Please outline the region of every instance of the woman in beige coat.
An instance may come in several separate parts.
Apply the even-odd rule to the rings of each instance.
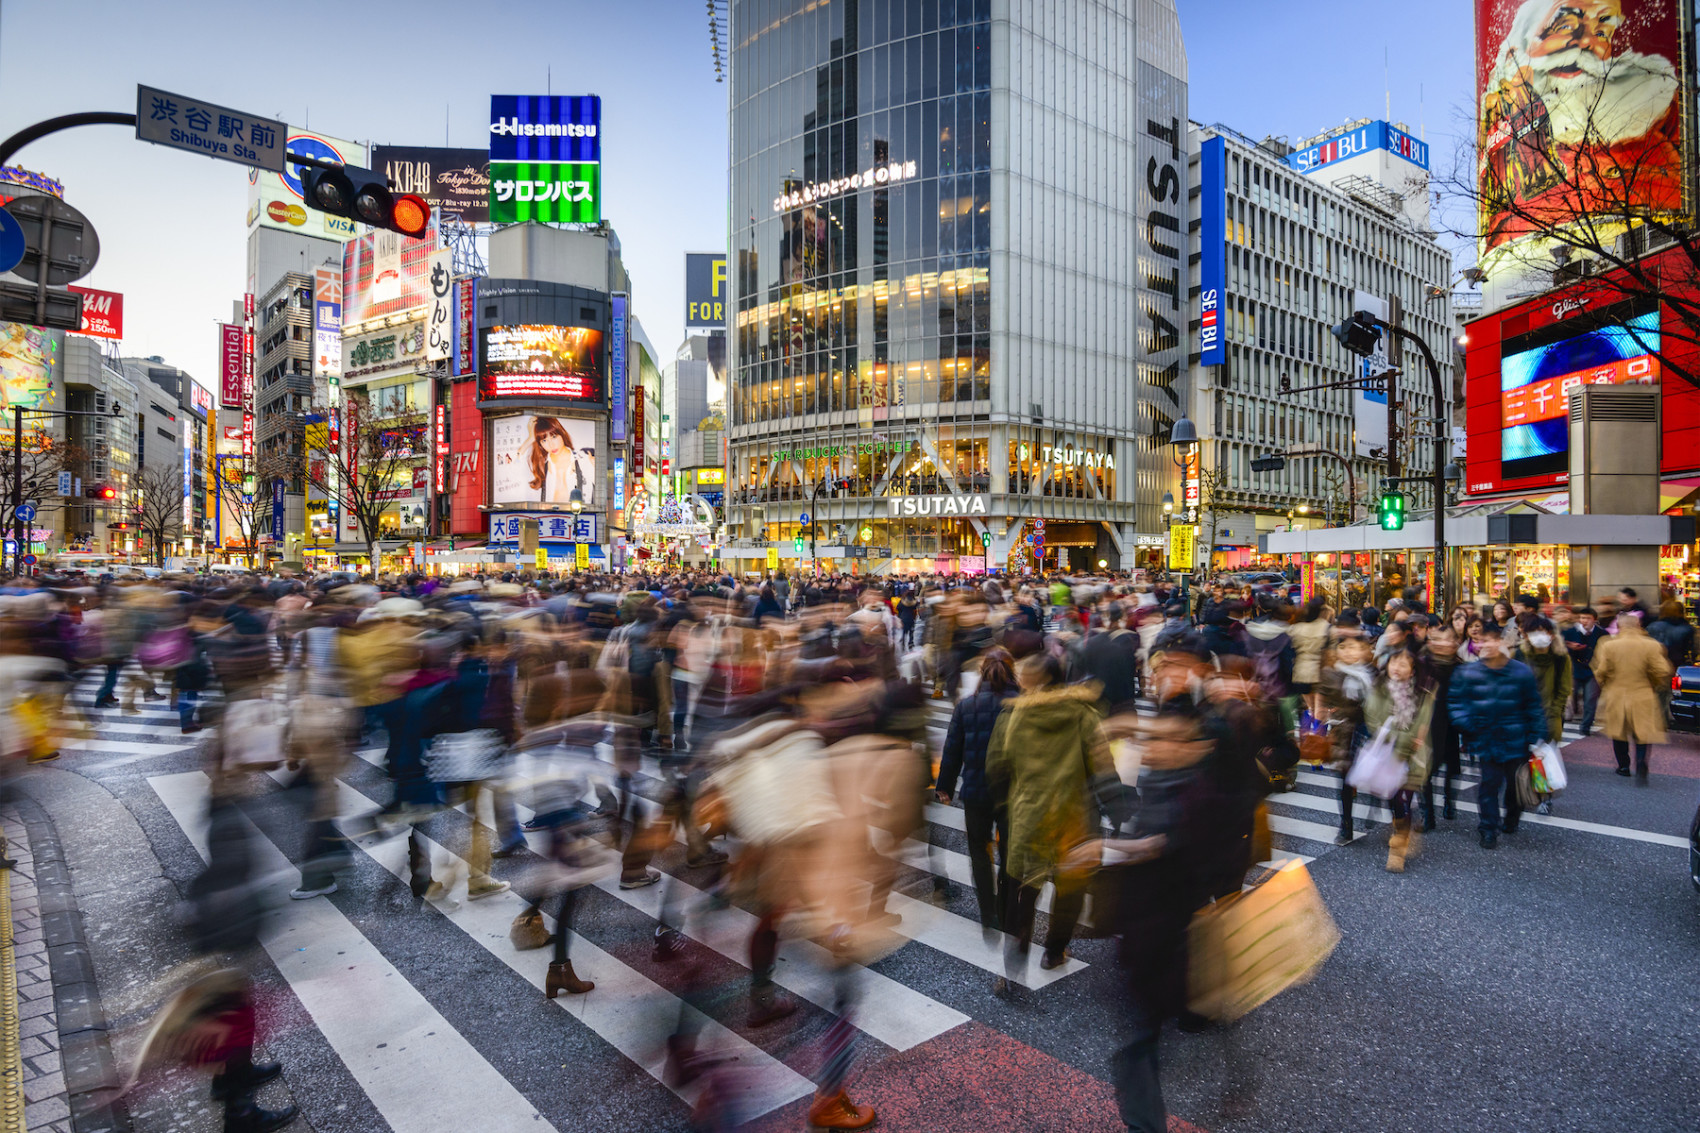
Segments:
[[[1295,651],[1291,681],[1293,690],[1304,698],[1305,706],[1315,715],[1319,712],[1320,697],[1315,688],[1322,678],[1324,653],[1328,640],[1330,621],[1329,611],[1323,598],[1319,595],[1312,598],[1300,611],[1297,619],[1287,630]]]
[[[1612,741],[1619,776],[1630,776],[1629,741],[1635,742],[1635,775],[1638,786],[1647,786],[1650,744],[1666,742],[1665,719],[1660,692],[1668,685],[1672,670],[1663,647],[1642,628],[1641,619],[1628,611],[1616,619],[1617,632],[1599,643],[1592,666],[1600,685],[1599,722]]]

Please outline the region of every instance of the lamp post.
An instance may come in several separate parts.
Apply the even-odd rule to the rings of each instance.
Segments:
[[[1185,474],[1189,457],[1197,455],[1199,443],[1196,426],[1184,415],[1172,424],[1169,444],[1175,451],[1170,455],[1183,475],[1183,500],[1186,487]],[[1182,592],[1184,597],[1187,590],[1187,578],[1198,569],[1196,530],[1194,536],[1194,554],[1193,565],[1186,576],[1182,577]],[[1166,493],[1164,497],[1165,511],[1172,511],[1174,504],[1172,493]]]

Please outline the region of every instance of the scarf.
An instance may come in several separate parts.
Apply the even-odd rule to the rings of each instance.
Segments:
[[[1413,679],[1400,681],[1388,681],[1388,688],[1394,708],[1393,721],[1395,730],[1400,733],[1407,733],[1413,725],[1417,711],[1417,697]]]

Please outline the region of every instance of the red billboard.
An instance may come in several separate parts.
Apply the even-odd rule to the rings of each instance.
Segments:
[[[221,324],[220,335],[221,340],[220,405],[226,408],[240,408],[243,402],[244,352],[244,328],[239,324]]]
[[[1688,0],[1475,0],[1478,134],[1477,157],[1481,258],[1523,236],[1578,224],[1589,225],[1591,239],[1612,239],[1594,223],[1621,230],[1624,216],[1652,214],[1681,218],[1691,211],[1685,156],[1693,146],[1683,135],[1692,58],[1684,14]]]
[[[1661,474],[1667,478],[1700,472],[1700,391],[1680,375],[1700,372],[1700,343],[1653,293],[1623,289],[1609,274],[1496,312],[1466,327],[1465,424],[1467,438],[1466,491],[1473,495],[1506,492],[1550,492],[1569,480],[1569,396],[1584,384],[1658,384],[1661,391]],[[1678,264],[1667,273],[1657,259],[1645,263],[1654,278],[1693,280]],[[1682,256],[1678,248],[1662,256]]]
[[[66,290],[83,296],[79,333],[91,336],[118,339],[123,338],[123,294],[69,285]]]
[[[482,416],[477,406],[477,383],[468,381],[452,384],[450,392],[450,449],[451,531],[456,535],[475,535],[485,531],[485,514],[480,508],[485,502]]]

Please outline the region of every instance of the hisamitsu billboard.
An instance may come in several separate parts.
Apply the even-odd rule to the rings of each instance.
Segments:
[[[545,162],[600,163],[600,96],[535,96],[491,95],[489,159],[494,162]]]
[[[726,253],[686,253],[686,314],[685,325],[687,329],[722,328],[726,325],[725,307],[727,258]]]

